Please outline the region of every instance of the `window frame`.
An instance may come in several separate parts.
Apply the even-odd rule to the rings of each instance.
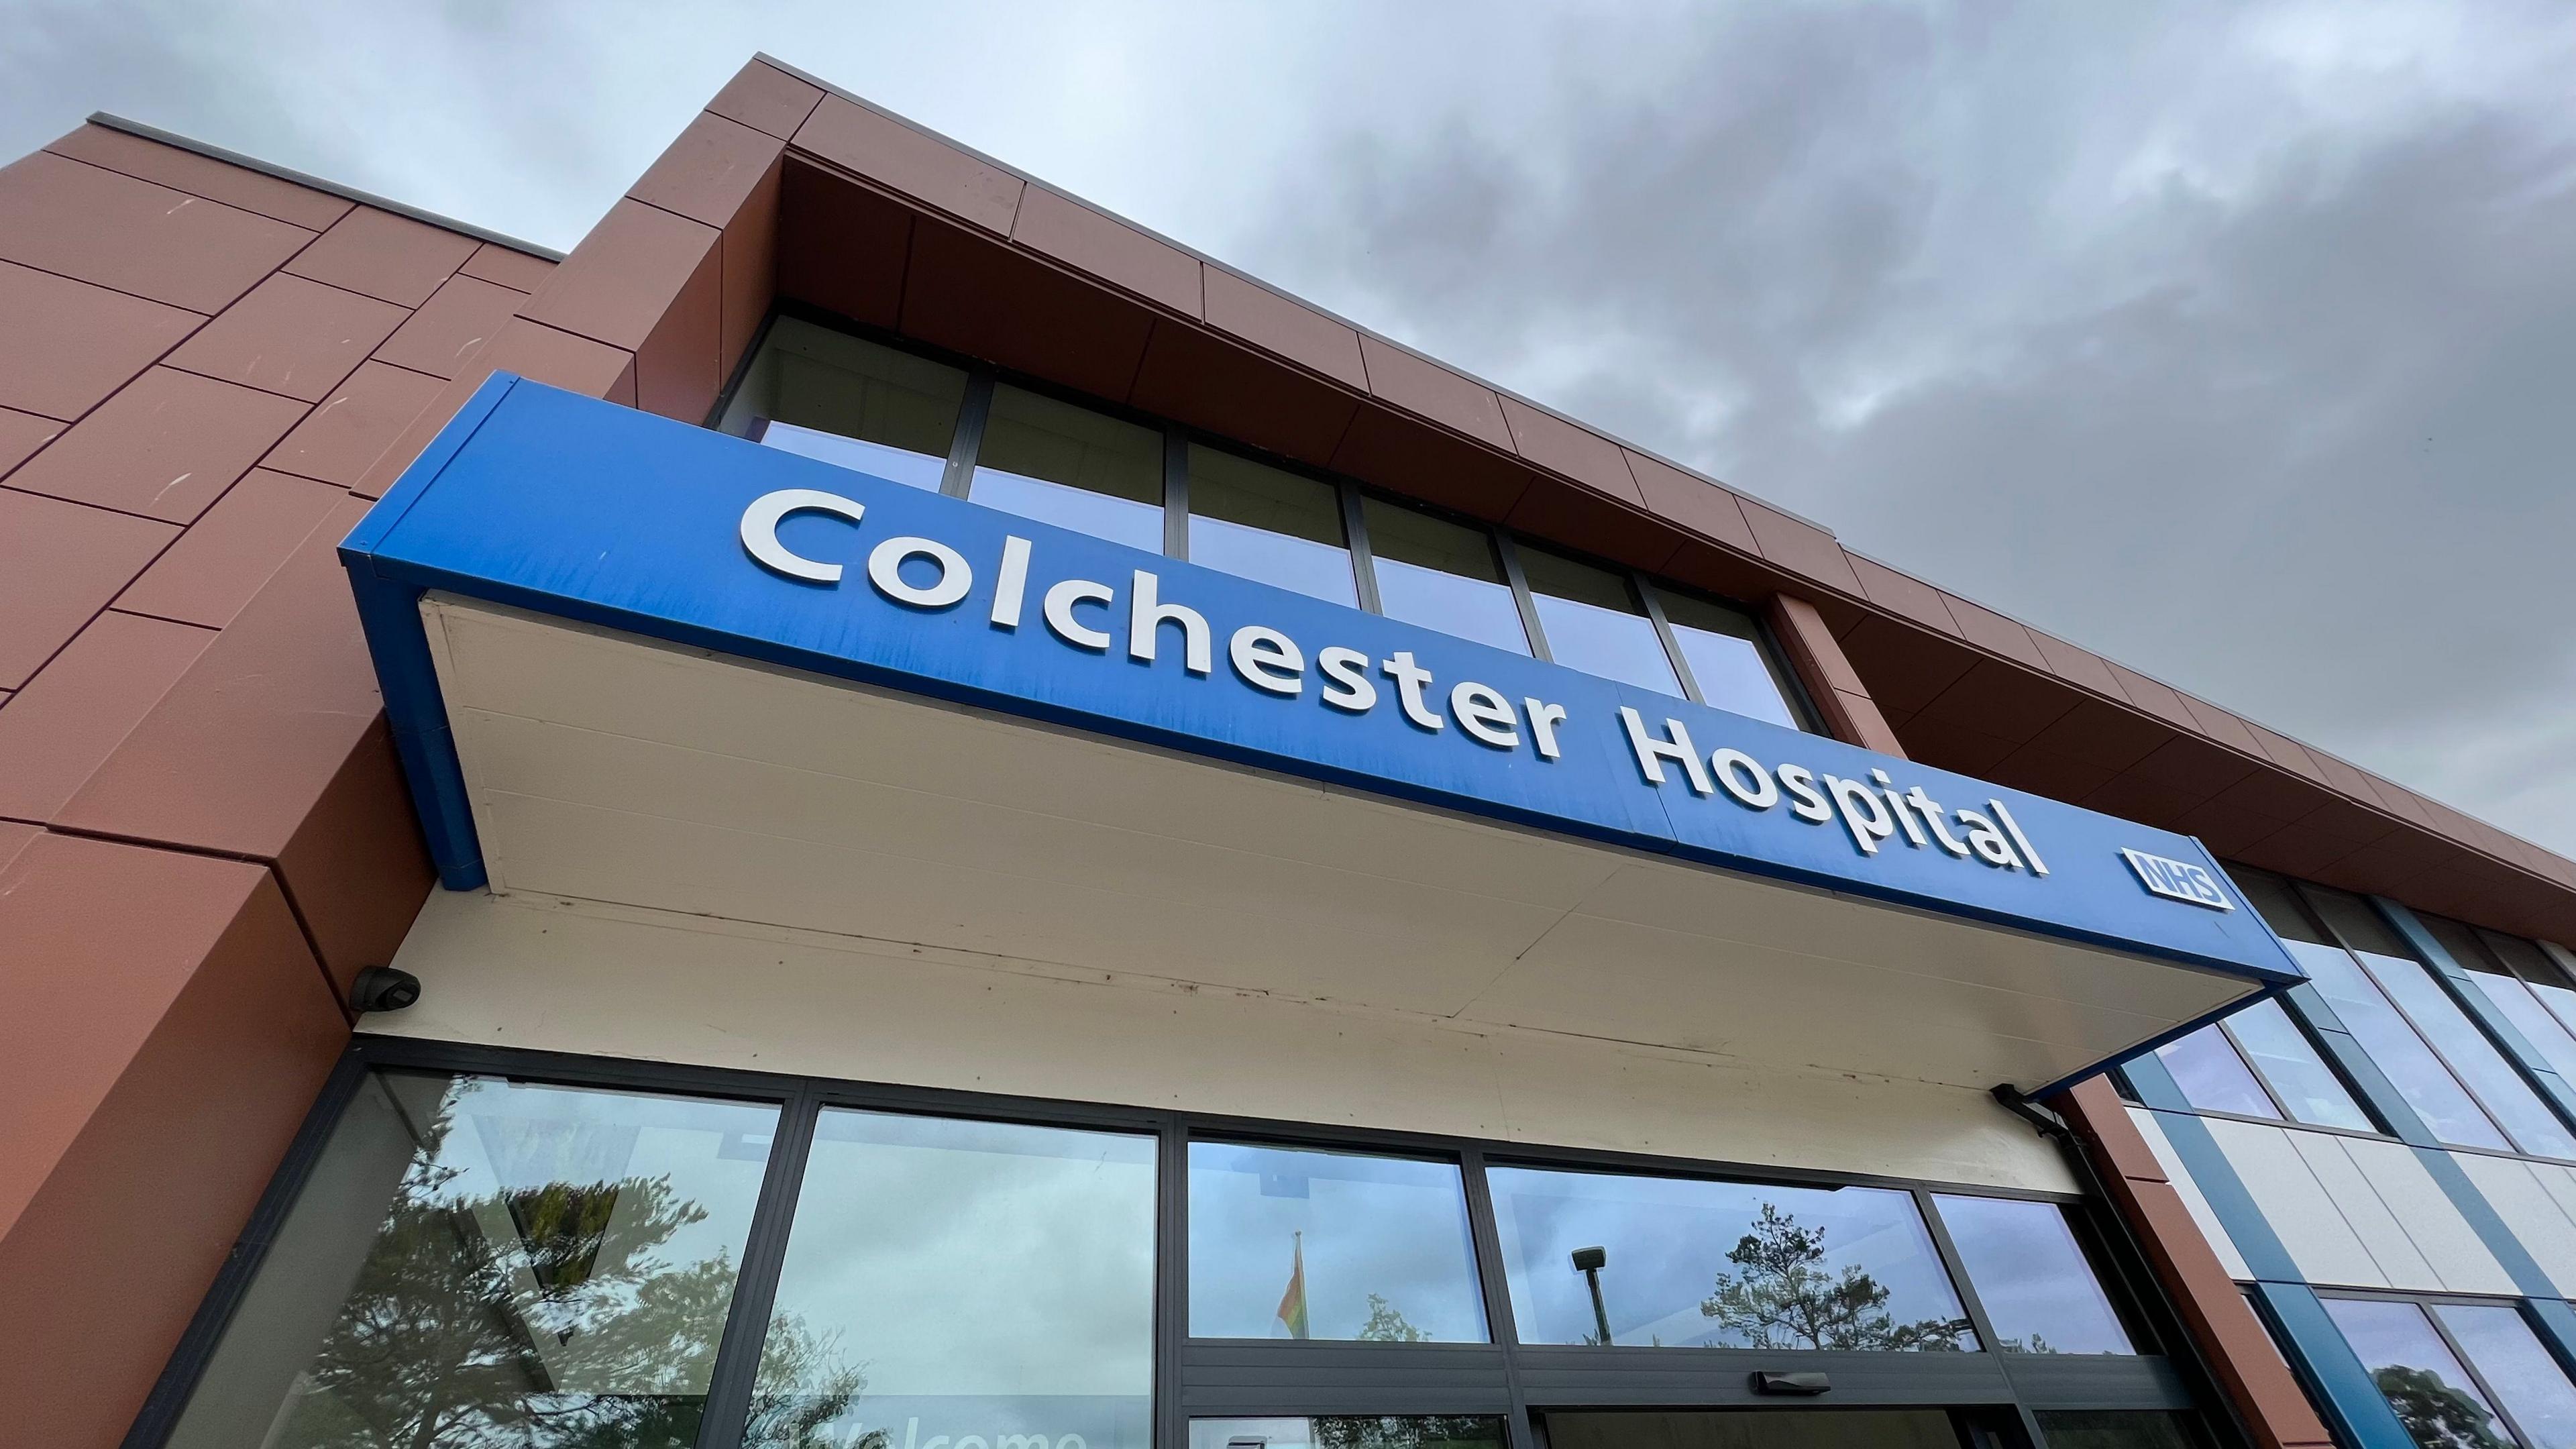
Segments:
[[[2447,1351],[2451,1353],[2520,1449],[2549,1449],[2549,1445],[2527,1433],[2476,1363],[2434,1309],[2441,1306],[2505,1308],[2514,1312],[2552,1361],[2557,1362],[2549,1339],[2533,1321],[2522,1297],[2361,1289],[2336,1287],[2315,1290],[2320,1300],[2334,1300],[2405,1303],[2417,1308]],[[2569,1373],[2564,1363],[2558,1365],[2562,1373]],[[2576,1385],[2576,1374],[2569,1374],[2572,1385]]]
[[[939,491],[943,496],[968,500],[996,385],[1007,385],[1154,430],[1163,436],[1162,555],[1188,562],[1188,450],[1194,443],[1327,484],[1337,491],[1359,609],[1378,615],[1383,611],[1360,500],[1365,496],[1464,525],[1489,539],[1536,660],[1555,663],[1517,552],[1518,534],[1493,522],[1407,497],[1231,439],[911,339],[807,305],[783,301],[773,309],[708,414],[708,427],[720,427],[780,317],[795,319],[966,371],[967,382]],[[1532,542],[1621,576],[1651,622],[1685,700],[1717,709],[1703,694],[1661,605],[1659,590],[1701,598],[1744,612],[1753,623],[1753,642],[1796,728],[1821,735],[1820,715],[1758,610],[1535,535]],[[744,436],[756,442],[767,417],[746,414]]]
[[[2187,1411],[2209,1430],[2223,1423],[2206,1368],[2191,1357],[2167,1303],[2132,1258],[2137,1248],[2107,1231],[2099,1200],[2061,1193],[1513,1143],[1426,1133],[1282,1121],[360,1034],[345,1052],[125,1441],[136,1449],[162,1446],[340,1117],[372,1069],[403,1068],[778,1104],[781,1111],[708,1395],[699,1444],[730,1444],[742,1432],[818,1115],[828,1107],[1152,1134],[1157,1165],[1152,1396],[1155,1449],[1186,1445],[1190,1418],[1485,1413],[1504,1415],[1510,1449],[1543,1449],[1536,1421],[1547,1409],[1781,1407],[1749,1388],[1755,1369],[1826,1370],[1834,1381],[1829,1407],[1922,1406],[1997,1410],[2029,1426],[2043,1409],[2166,1409]],[[1911,1196],[1983,1350],[1976,1353],[1774,1351],[1679,1347],[1529,1345],[1518,1342],[1485,1167],[1488,1160],[1535,1167],[1802,1186],[1869,1186]],[[1187,1337],[1188,1149],[1193,1140],[1389,1153],[1458,1164],[1491,1342],[1407,1344]],[[2037,1201],[2064,1207],[2086,1258],[2140,1351],[2129,1356],[2006,1354],[1933,1199],[1936,1192]]]

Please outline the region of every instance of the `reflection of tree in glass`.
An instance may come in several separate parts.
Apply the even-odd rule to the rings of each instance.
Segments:
[[[448,1193],[462,1170],[438,1161],[453,1120],[443,1105],[377,1233],[336,1322],[297,1385],[297,1400],[273,1443],[279,1449],[656,1449],[693,1444],[703,1409],[702,1395],[737,1272],[727,1253],[677,1268],[657,1252],[679,1229],[704,1220],[705,1208],[674,1194],[668,1176],[582,1184],[554,1182],[532,1189],[467,1198]],[[790,1404],[754,1402],[754,1423],[776,1444],[820,1449],[812,1430],[836,1415],[864,1385],[857,1369],[830,1366],[836,1345],[789,1323],[774,1331],[764,1357],[781,1356],[831,1391]],[[608,1250],[611,1214],[617,1222],[615,1251]]]
[[[1891,1291],[1854,1263],[1845,1265],[1838,1276],[1823,1268],[1825,1229],[1797,1227],[1794,1217],[1765,1202],[1759,1220],[1726,1256],[1738,1269],[1717,1274],[1714,1293],[1702,1302],[1701,1312],[1757,1349],[1911,1350],[1956,1348],[1957,1324],[1937,1318],[1899,1325],[1883,1310]]]
[[[2392,1407],[2414,1443],[2424,1449],[2510,1449],[2506,1440],[2494,1430],[2489,1412],[2467,1393],[2444,1382],[2438,1375],[2424,1369],[2392,1365],[2375,1371],[2372,1378]]]
[[[1320,1416],[1310,1420],[1313,1449],[1501,1449],[1501,1420],[1488,1416]]]
[[[1369,1313],[1365,1324],[1354,1337],[1362,1341],[1395,1342],[1422,1342],[1431,1338],[1427,1332],[1416,1327],[1382,1295],[1371,1292],[1368,1296]]]
[[[2002,1336],[1997,1339],[1997,1348],[2003,1352],[2038,1354],[2057,1354],[2063,1352],[2047,1341],[2044,1336],[2035,1331],[2026,1338]]]

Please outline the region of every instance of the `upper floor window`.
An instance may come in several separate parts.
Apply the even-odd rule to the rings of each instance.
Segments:
[[[2515,1308],[2503,1304],[2421,1303],[2397,1300],[2326,1297],[2323,1304],[2411,1439],[2422,1449],[2559,1449],[2576,1440],[2576,1390]]]
[[[1363,514],[1382,611],[1388,616],[1517,653],[1533,653],[1519,609],[1490,532],[1372,496],[1363,499]]]
[[[2576,1035],[2571,1035],[2569,1012],[2576,1011],[2576,990],[2570,990],[2565,973],[2532,942],[2479,930],[2458,921],[2427,915],[2420,919],[2460,966],[2471,972],[2471,982],[2562,1076],[2576,1083]]]
[[[1938,1213],[1997,1338],[1996,1348],[2004,1353],[2133,1355],[2135,1346],[2076,1238],[2067,1210],[2054,1202],[1944,1195],[1935,1198]]]
[[[1789,690],[1763,644],[1761,630],[1745,610],[1668,588],[1657,588],[1654,593],[1703,703],[1792,729],[1801,728],[1789,704]]]
[[[1259,463],[1194,442],[1188,448],[1188,557],[1192,562],[1350,607],[1359,603],[1339,489],[1332,484]]]
[[[1163,439],[1152,429],[1006,384],[996,384],[983,430],[968,496],[976,502],[1140,549],[1161,552],[1163,545]]]
[[[778,318],[728,410],[728,422],[760,443],[927,490],[940,488],[969,381],[964,371],[794,318]]]
[[[1532,544],[1518,547],[1520,562],[1552,660],[1600,676],[1677,696],[1683,692],[1661,637],[1633,580],[1615,571],[1579,561]]]
[[[1194,1140],[1189,1147],[1189,1333],[1199,1338],[1273,1338],[1386,1342],[1486,1342],[1488,1337],[1460,1169],[1455,1163],[1276,1146]]]
[[[2157,1050],[2187,1101],[2200,1110],[2366,1131],[2376,1130],[2344,1084],[2278,1002],[2266,998]]]

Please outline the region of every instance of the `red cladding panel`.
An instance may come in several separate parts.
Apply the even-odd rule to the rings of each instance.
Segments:
[[[291,273],[408,308],[418,307],[482,246],[476,240],[401,216],[359,205],[297,256],[286,268]]]
[[[0,488],[0,688],[18,689],[146,567],[180,531],[174,525]]]
[[[826,95],[795,134],[795,147],[895,192],[996,235],[1008,235],[1026,184],[1018,177],[894,119],[837,96]]]
[[[226,626],[297,548],[348,495],[343,488],[256,468],[242,479],[116,600],[120,609],[215,629]]]
[[[11,487],[183,524],[193,521],[297,423],[307,410],[302,402],[168,368],[155,368],[114,396],[12,476]]]
[[[47,822],[214,638],[210,629],[112,611],[100,615],[0,710],[0,816],[29,822]]]
[[[482,346],[489,342],[528,300],[526,295],[499,284],[460,274],[446,282],[433,297],[396,329],[374,354],[375,359],[440,379],[453,378]]]
[[[290,258],[314,236],[309,230],[42,151],[0,170],[0,258],[204,314],[221,310]]]
[[[268,279],[171,353],[169,366],[310,402],[318,402],[403,323],[408,313],[400,306],[284,273]]]
[[[101,125],[91,123],[47,146],[47,151],[316,232],[327,228],[351,210],[351,201],[261,172]]]
[[[357,370],[275,447],[264,460],[265,466],[346,487],[359,483],[368,469],[444,389],[441,380],[377,362],[369,362]]]
[[[0,405],[60,420],[75,420],[151,364],[205,320],[196,314],[0,261]]]

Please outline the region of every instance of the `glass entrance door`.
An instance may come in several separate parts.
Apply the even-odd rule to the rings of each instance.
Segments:
[[[1763,1410],[1554,1412],[1543,1415],[1548,1449],[1981,1449],[1947,1411],[1936,1409],[1805,1409]]]

